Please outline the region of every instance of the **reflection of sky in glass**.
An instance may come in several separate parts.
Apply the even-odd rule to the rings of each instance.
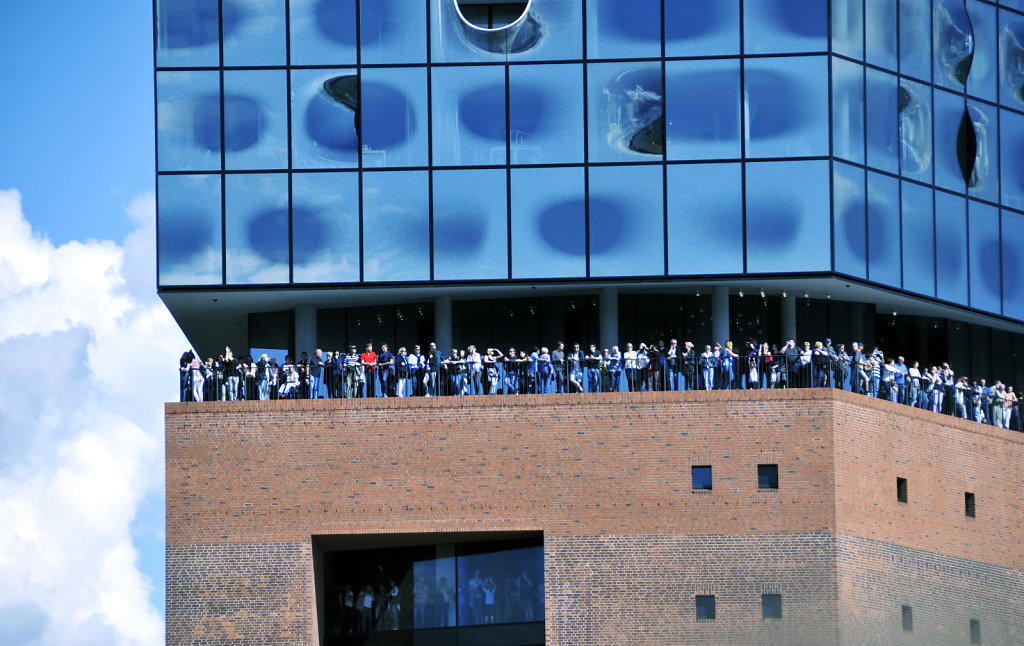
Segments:
[[[970,183],[968,187],[969,195],[994,202],[999,202],[999,175],[996,168],[998,151],[997,146],[997,122],[998,108],[973,101],[968,101],[968,113],[975,133],[977,149]]]
[[[644,63],[607,63],[588,65],[588,118],[589,162],[629,161],[654,161],[662,159],[662,155],[640,152],[630,148],[635,137],[642,137],[647,128],[656,128],[656,124],[663,116],[662,72],[660,64]]]
[[[867,141],[867,164],[874,168],[894,173],[898,171],[899,145],[898,80],[896,76],[872,69],[866,69],[867,92],[866,113]]]
[[[967,93],[995,103],[996,100],[997,72],[998,68],[997,49],[998,37],[995,8],[976,0],[969,0],[966,5],[973,29],[974,49],[969,76],[967,78]]]
[[[744,62],[747,118],[746,126],[748,139],[746,151],[748,157],[783,157],[828,155],[827,57],[787,57],[783,58],[749,59]]]
[[[668,272],[674,275],[722,273],[739,273],[743,272],[742,227],[742,184],[739,164],[687,164],[668,166]]]
[[[286,61],[285,52],[286,45],[285,32],[285,0],[245,0],[244,4],[238,3],[240,16],[238,27],[225,37],[223,47],[225,66],[261,66],[284,65]]]
[[[863,59],[863,0],[832,0],[831,16],[832,22],[832,48],[834,52],[858,59]]]
[[[664,274],[663,170],[661,166],[647,165],[594,167],[589,169],[590,198],[589,203],[590,266],[591,276],[636,276]]]
[[[432,68],[433,136],[433,161],[435,165],[502,165],[506,164],[505,75],[503,66]]]
[[[510,56],[510,60],[558,60],[582,58],[582,13],[579,0],[535,0],[530,12],[531,16],[535,19],[541,35],[534,46]]]
[[[221,241],[221,187],[219,175],[173,175],[158,177],[159,203],[158,230],[159,285],[191,285],[222,284]]]
[[[823,0],[759,0],[755,2],[744,2],[744,45],[746,54],[808,52],[824,52],[827,48],[827,2]]]
[[[798,161],[789,162],[748,163],[746,176],[747,210],[747,271],[753,273],[769,272],[816,271],[828,270],[832,264],[829,248],[829,167],[826,161]]]
[[[360,22],[361,60],[362,64],[385,63],[420,63],[426,61],[426,6],[423,0],[360,0]]]
[[[205,71],[180,71],[176,72],[158,72],[157,77],[157,113],[158,169],[162,171],[185,170],[220,170],[220,90],[218,73]]]
[[[966,202],[964,198],[935,191],[935,202],[936,260],[937,268],[937,297],[946,300],[966,305],[968,299]]]
[[[957,91],[963,91],[967,74],[971,66],[974,44],[971,27],[964,5],[964,0],[934,0],[933,13],[933,43],[934,79],[936,84]]]
[[[282,70],[228,71],[224,74],[225,97],[224,102],[225,155],[225,165],[228,170],[249,169],[275,169],[287,167],[287,112],[286,105],[287,89],[286,72]]]
[[[287,282],[289,278],[288,211],[287,174],[245,174],[226,177],[226,244],[227,252],[226,267],[228,284],[262,284]]]
[[[876,173],[868,172],[868,278],[872,281],[897,287],[901,287],[900,240],[901,234],[899,181],[894,178]]]
[[[397,68],[393,69],[367,68],[361,72],[360,91],[363,167],[398,166],[427,166],[427,121],[426,70],[421,68]]]
[[[661,53],[661,0],[632,0],[626,3],[619,0],[590,0],[586,3],[587,15],[587,57],[591,59],[610,58],[632,58],[659,57]]]
[[[833,58],[833,151],[836,156],[859,163],[864,163],[864,70],[862,66],[837,58]]]
[[[159,67],[214,67],[218,65],[219,55],[220,12],[217,0],[158,0],[156,7],[156,62]],[[230,34],[237,24],[237,7],[229,0],[225,4],[225,34]]]
[[[970,306],[995,312],[1000,312],[1001,279],[1000,273],[999,210],[995,207],[970,201],[968,205],[969,234],[970,250],[969,248]]]
[[[1020,210],[1024,210],[1024,168],[1021,163],[1024,158],[1024,116],[1004,110],[1000,110],[1000,149],[999,153],[1001,160],[1001,200],[1004,205]]]
[[[902,182],[901,202],[903,249],[903,288],[909,291],[935,296],[935,281],[934,228],[932,198],[932,190],[909,182]]]
[[[429,279],[429,204],[427,171],[422,171],[364,173],[363,179],[363,225],[364,281],[420,281]]]
[[[1024,215],[1004,209],[1001,213],[1001,237],[1002,245],[1001,250],[1003,298],[1003,314],[1019,319],[1024,319]]]
[[[676,160],[741,158],[740,96],[739,60],[713,60],[708,61],[671,61],[666,63],[666,142],[668,159]]]
[[[359,278],[359,216],[358,174],[351,172],[335,173],[294,173],[292,180],[293,202],[293,278],[296,283],[331,282],[357,282]]]
[[[559,163],[583,163],[583,107],[581,103],[583,76],[579,65],[528,65],[510,67],[510,127],[512,164]]]
[[[865,0],[864,16],[866,48],[865,55],[867,62],[896,72],[897,64],[897,43],[896,39],[897,13],[897,0]]]
[[[493,278],[499,279],[508,277],[508,258],[506,172],[500,169],[486,170],[466,170],[437,171],[433,173],[434,279],[439,280],[455,280]]]
[[[355,0],[289,0],[290,18],[290,29],[291,65],[352,65],[356,63],[356,19]]]
[[[513,169],[511,173],[512,217],[512,278],[549,278],[574,276],[581,277],[586,273],[585,255],[586,247],[584,179],[582,167],[563,167],[559,168]]]
[[[353,111],[329,95],[324,88],[324,83],[333,78],[355,74],[355,70],[292,70],[292,126],[293,168],[342,168],[355,167],[358,163],[358,142]]]
[[[934,102],[934,117],[935,139],[938,143],[935,147],[935,185],[964,194],[966,186],[963,174],[959,165],[956,142],[964,110],[964,101],[962,96],[957,96],[945,91],[937,89],[933,92]]]
[[[908,80],[901,80],[899,89],[900,172],[903,176],[931,183],[932,179],[932,131],[931,88]]]
[[[734,2],[707,2],[707,0],[673,0],[664,3],[665,19],[665,48],[667,56],[702,56],[739,54],[739,4]]]
[[[833,180],[834,196],[833,200],[834,218],[834,249],[835,271],[861,278],[866,277],[866,238],[865,179],[863,170],[841,163],[835,163],[833,171]]]
[[[899,4],[900,8],[899,25],[900,73],[910,76],[926,81],[931,81],[931,0],[901,0]]]

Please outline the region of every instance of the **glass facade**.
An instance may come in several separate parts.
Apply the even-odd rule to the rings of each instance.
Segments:
[[[710,3],[687,0],[538,0],[526,3],[413,0],[157,0],[158,283],[162,287],[273,285],[338,286],[553,280],[684,278],[833,274],[1020,320],[1020,280],[1005,273],[1024,261],[1024,5],[984,0],[732,0]]]

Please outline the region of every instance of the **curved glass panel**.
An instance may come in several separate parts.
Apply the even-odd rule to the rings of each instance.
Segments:
[[[399,172],[372,172],[363,174],[363,265],[365,281],[424,281],[430,279],[429,236],[429,212],[428,175],[426,171],[403,171]]]
[[[363,167],[427,166],[428,161],[426,72],[425,68],[364,68],[361,75],[359,89],[362,160]]]
[[[289,237],[288,178],[286,174],[244,174],[226,176],[225,223],[226,249],[226,276],[228,284],[260,284],[287,283],[289,279]]]
[[[935,184],[962,194],[966,191],[966,183],[959,157],[964,156],[966,164],[973,165],[973,155],[968,159],[967,147],[958,142],[964,115],[965,105],[963,97],[936,89],[934,95],[935,139],[937,143],[935,147]]]
[[[935,191],[936,264],[937,270],[937,297],[949,301],[966,305],[968,301],[967,250],[967,230],[966,199],[939,191]]]
[[[647,63],[599,63],[588,65],[588,153],[590,162],[635,161],[656,161],[664,157],[664,111],[661,64]]]
[[[219,170],[221,166],[220,85],[219,74],[214,71],[157,72],[157,117],[158,171]]]
[[[903,250],[902,256],[903,266],[903,289],[931,296],[935,296],[935,247],[933,207],[933,190],[919,185],[904,181],[901,186],[901,215]]]
[[[433,141],[433,164],[438,165],[506,165],[506,120],[505,72],[503,66],[474,66],[470,67],[441,67],[432,69]]]
[[[433,218],[434,280],[448,280],[505,279],[508,275],[508,225],[506,173],[503,169],[461,170],[439,171],[433,172]]]
[[[896,30],[898,22],[897,0],[865,0],[865,41],[866,46],[865,57],[867,62],[893,71],[897,71],[897,45]]]
[[[355,79],[355,71],[341,69],[325,70],[292,70],[292,164],[294,168],[345,168],[356,167],[358,163],[359,143],[356,127],[356,112],[350,100],[337,91],[337,80],[349,78]]]
[[[996,168],[998,161],[997,156],[998,152],[997,123],[998,108],[974,101],[968,101],[968,114],[975,137],[975,153],[972,170],[968,183],[969,195],[995,202],[999,200],[999,175]]]
[[[932,132],[931,89],[927,86],[907,80],[901,80],[899,87],[898,102],[900,142],[900,169],[903,176],[931,183],[932,179]],[[955,139],[948,141],[951,147]]]
[[[748,163],[746,175],[747,214],[746,223],[747,257],[747,272],[752,273],[823,271],[831,270],[831,255],[829,241],[830,220],[829,165],[827,161],[777,162]]]
[[[582,101],[583,75],[579,65],[551,65],[527,65],[510,67],[509,109],[512,164],[559,163],[582,163],[584,154],[583,105]]]
[[[963,0],[935,0],[933,15],[933,55],[935,66],[935,82],[939,85],[963,92],[972,65],[974,52],[974,42],[973,29]]]
[[[828,133],[828,75],[827,56],[748,59],[744,61],[745,71],[746,153],[748,157],[771,157],[822,156],[829,154]]]
[[[224,75],[224,112],[225,166],[227,170],[250,169],[282,169],[287,167],[287,83],[285,70],[266,70],[262,71],[227,71]]]
[[[663,172],[661,166],[647,165],[591,167],[589,171],[589,214],[590,276],[639,276],[664,274],[664,243]]]
[[[291,65],[333,65],[337,66],[354,65],[357,60],[356,14],[356,0],[289,0]]]
[[[321,173],[295,173],[292,177],[293,210],[292,215],[293,279],[295,283],[342,283],[359,281],[359,199],[358,176],[355,172]]]
[[[667,56],[691,56],[734,55],[739,53],[739,2],[708,2],[704,0],[673,0],[664,4],[665,38],[665,50]]]
[[[385,63],[417,63],[426,62],[426,4],[421,0],[360,0],[360,26],[361,64]]]
[[[738,59],[729,60],[689,61],[670,61],[666,63],[666,133],[667,155],[670,160],[741,158],[740,89],[740,64]]]
[[[828,13],[828,0],[759,0],[752,2],[748,0],[743,3],[744,49],[746,54],[813,52],[823,52],[827,50]]]
[[[738,274],[743,272],[742,217],[742,184],[740,163],[669,165],[668,170],[668,272],[673,275],[729,273]]]
[[[218,285],[222,283],[221,184],[219,175],[167,175],[158,177],[159,200],[157,245],[159,262],[158,279],[160,285]]]
[[[999,93],[1000,103],[1021,110],[1024,105],[1024,16],[1000,10],[999,15],[1000,28],[999,45],[999,66],[1000,86]]]
[[[219,65],[220,12],[218,0],[159,0],[156,4],[156,63],[158,67],[215,67]],[[229,0],[225,4],[225,34],[229,35],[235,27],[237,15],[237,6]]]
[[[900,204],[900,183],[898,179],[869,171],[868,176],[867,246],[868,266],[868,278],[872,281],[896,287],[901,287],[901,227]]]
[[[967,0],[967,11],[973,28],[974,50],[970,73],[967,78],[966,90],[969,94],[992,102],[996,102],[998,60],[997,56],[998,32],[996,21],[996,8],[977,0]]]
[[[864,53],[864,7],[863,0],[832,0],[831,16],[832,24],[832,51],[852,58],[863,59]]]
[[[579,3],[574,0],[536,0],[531,3],[526,17],[519,22],[525,3],[472,3],[460,2],[461,11],[456,11],[455,0],[432,0],[431,23],[439,26],[431,30],[431,57],[434,62],[448,62],[546,60],[581,59],[582,55],[583,16]],[[501,27],[510,23],[515,23],[506,30]],[[475,31],[470,25],[480,26]],[[499,32],[485,31],[494,28]]]
[[[1000,172],[1001,186],[1001,202],[1006,206],[1020,210],[1024,210],[1024,168],[1020,162],[1024,157],[1024,116],[1005,110],[1000,110],[1000,143],[999,152],[1001,160]]]
[[[539,278],[582,277],[586,275],[586,202],[582,167],[515,169],[511,170],[512,256],[512,278]]]
[[[900,73],[926,81],[931,81],[931,0],[901,0],[899,4],[900,10],[899,23],[899,43]]]
[[[284,65],[286,61],[285,0],[245,0],[244,4],[239,1],[237,28],[225,33],[223,45],[224,66],[271,66]]]
[[[892,173],[898,172],[899,166],[900,142],[899,100],[898,77],[884,72],[868,68],[866,72],[866,92],[867,164],[872,167]]]
[[[534,0],[530,7],[529,16],[532,22],[523,26],[518,35],[519,39],[524,41],[529,40],[532,44],[526,49],[513,51],[509,56],[511,61],[528,60],[575,60],[583,58],[583,16],[578,0]],[[532,32],[527,35],[526,30]]]
[[[1001,312],[1001,294],[999,220],[999,209],[970,200],[968,204],[969,238],[970,306],[993,312]]]
[[[1018,319],[1024,319],[1024,214],[1003,210],[1001,214],[1001,265],[1003,314]]]
[[[837,162],[833,168],[833,183],[834,235],[834,258],[836,271],[853,276],[864,278],[867,274],[867,264],[866,241],[867,236],[865,190],[865,178],[863,170]]]
[[[864,67],[838,58],[834,58],[832,73],[833,110],[832,115],[833,154],[841,158],[859,163],[864,163],[865,84]]]
[[[630,58],[652,58],[661,56],[661,0],[632,0],[626,3],[619,0],[590,0],[586,3],[587,43],[587,59]]]

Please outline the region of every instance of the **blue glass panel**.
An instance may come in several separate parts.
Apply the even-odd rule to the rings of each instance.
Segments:
[[[903,250],[903,287],[907,290],[931,296],[935,296],[935,259],[932,190],[909,182],[902,182],[901,215]]]
[[[355,172],[322,173],[295,173],[292,177],[293,208],[292,213],[293,280],[297,283],[338,283],[359,281],[359,203],[358,176]]]
[[[226,181],[226,275],[228,284],[259,284],[286,283],[289,279],[289,246],[288,179],[286,174],[246,174],[227,176]]]
[[[159,198],[158,229],[159,285],[195,285],[222,284],[221,184],[219,175],[177,175],[158,177]]]
[[[931,88],[927,86],[907,80],[901,80],[899,88],[900,168],[902,175],[930,183],[932,179],[932,134]],[[944,145],[953,142],[943,141]]]
[[[1001,201],[1004,205],[1020,210],[1024,210],[1024,163],[1020,160],[1024,160],[1024,116],[1004,110],[1000,110],[1000,137]]]
[[[867,100],[866,110],[867,144],[867,164],[875,168],[893,173],[898,172],[900,148],[900,126],[898,102],[899,90],[897,76],[868,68],[866,72]]]
[[[221,165],[220,146],[220,82],[218,73],[209,71],[159,72],[157,76],[157,113],[158,169],[162,171],[189,170],[219,170]]]
[[[480,66],[476,67],[432,68],[433,142],[433,164],[438,165],[502,165],[506,163],[505,79],[504,66]]]
[[[225,165],[228,170],[249,169],[279,169],[287,167],[287,85],[286,72],[282,70],[260,71],[229,71],[224,73],[224,109]]]
[[[897,179],[876,173],[868,172],[868,213],[867,232],[868,278],[872,281],[896,287],[901,287],[901,256],[900,183]]]
[[[751,273],[822,271],[831,269],[830,226],[829,165],[826,161],[748,163],[746,175],[747,216],[746,223],[747,257],[747,271]]]
[[[974,42],[971,25],[965,6],[964,0],[934,0],[933,15],[933,44],[934,78],[936,84],[963,93],[973,58]]]
[[[364,281],[421,281],[429,279],[430,266],[429,251],[429,208],[428,175],[426,171],[363,173],[363,219]]]
[[[364,167],[426,166],[428,162],[427,135],[428,131],[426,81],[426,70],[422,68],[364,68],[361,75],[359,93],[361,109],[362,158]]]
[[[1000,244],[999,231],[1000,224],[998,208],[971,201],[968,206],[970,253],[970,306],[996,313],[1001,312]]]
[[[673,275],[696,274],[738,274],[743,272],[742,226],[742,192],[741,169],[740,164],[688,164],[668,166],[668,271]]]
[[[827,155],[829,151],[828,136],[828,73],[827,58],[823,56],[752,59],[745,60],[746,126],[748,139],[746,153],[748,157],[778,157]]]
[[[1024,12],[1024,0],[1000,0],[999,4],[1008,7],[1016,9],[1020,11]]]
[[[589,162],[627,161],[657,161],[663,158],[664,124],[661,64],[641,63],[608,63],[588,65],[588,118]]]
[[[967,9],[973,29],[974,51],[966,87],[969,94],[992,102],[996,102],[998,61],[997,54],[998,36],[996,10],[992,6],[976,0],[968,0]]]
[[[827,48],[828,12],[828,0],[744,0],[744,48],[746,54],[805,52],[824,52]]]
[[[359,142],[356,130],[355,109],[356,102],[346,90],[357,79],[355,70],[336,69],[330,70],[292,70],[292,163],[294,168],[338,168],[355,167],[358,163]]]
[[[245,0],[244,4],[239,1],[238,6],[239,17],[236,28],[225,34],[223,52],[225,66],[269,66],[284,65],[286,60],[285,13],[285,0]]]
[[[863,170],[837,162],[833,167],[834,243],[835,271],[862,278],[866,277],[867,267],[866,239],[867,233],[866,221],[865,178]]]
[[[508,277],[508,226],[506,172],[502,169],[484,170],[463,170],[439,171],[433,172],[433,216],[434,280],[448,280],[504,279]]]
[[[522,604],[531,604],[529,615],[535,621],[543,621],[543,595],[539,591],[543,589],[543,547],[532,547],[520,549],[497,551],[461,556],[457,560],[457,571],[459,575],[457,597],[459,605],[457,614],[459,627],[486,623],[482,608],[471,606],[471,589],[485,586],[489,589],[493,585],[499,592],[506,582],[518,577],[521,581],[519,586],[525,596],[519,603],[514,615],[516,621],[523,621],[527,615],[521,610]]]
[[[526,278],[584,277],[586,273],[586,206],[583,169],[579,167],[513,169],[511,173],[512,243],[512,278]]]
[[[1001,214],[1001,249],[1003,309],[1003,314],[1024,321],[1024,214],[1003,210]]]
[[[741,158],[740,89],[739,60],[671,61],[666,63],[666,133],[668,158],[673,160],[688,159],[702,159]]]
[[[582,101],[583,71],[577,64],[514,66],[510,68],[509,108],[510,112],[511,160],[513,164],[558,163],[583,163],[583,107]]]
[[[965,109],[964,97],[937,89],[934,93],[935,145],[935,184],[962,194],[966,191],[966,184],[960,164],[958,152],[958,137],[961,127]]]
[[[356,0],[289,0],[291,41],[291,65],[354,65],[357,60]]]
[[[968,101],[968,115],[975,134],[975,153],[972,170],[969,176],[968,189],[970,195],[994,202],[999,201],[999,175],[997,171],[998,155],[998,129],[997,124],[998,108],[974,101]]]
[[[663,172],[661,166],[645,165],[615,167],[590,167],[589,172],[589,212],[590,276],[639,276],[664,274],[664,241]]]
[[[526,3],[516,3],[484,5],[470,2],[460,4],[461,10],[450,0],[431,2],[431,24],[439,26],[431,30],[431,57],[434,62],[553,60],[582,59],[582,13],[579,3],[573,0],[546,0],[532,3],[528,12],[524,13]]]
[[[833,57],[833,152],[837,157],[860,163],[864,162],[865,83],[863,66]]]
[[[361,60],[362,64],[387,63],[417,63],[426,62],[426,4],[421,0],[360,0],[360,26]]]
[[[936,265],[937,269],[937,296],[942,299],[966,305],[968,301],[967,250],[967,229],[966,202],[964,198],[937,191],[935,196]]]
[[[220,22],[218,0],[158,0],[156,7],[156,64],[160,67],[214,67],[219,65],[219,50]],[[238,7],[235,2],[225,0],[225,36],[231,35],[237,24]]]
[[[527,20],[515,35],[509,58],[513,62],[521,60],[577,60],[583,58],[583,14],[578,0],[545,0],[541,2],[534,0]]]
[[[897,17],[897,0],[865,0],[865,20],[866,58],[867,62],[893,71],[897,71],[897,45],[896,30],[898,22]]]
[[[734,55],[739,53],[739,2],[708,2],[704,0],[673,0],[664,3],[665,31],[665,48],[667,56],[685,56]]]
[[[901,0],[899,4],[900,10],[899,23],[899,38],[900,70],[901,74],[915,77],[925,81],[931,81],[931,0]]]
[[[864,51],[864,7],[863,0],[833,0],[831,12],[832,28],[832,51],[853,58],[862,60]]]
[[[632,0],[626,3],[619,0],[590,0],[586,3],[587,19],[587,55],[588,59],[615,58],[644,58],[661,57],[661,0]]]
[[[1000,103],[1018,110],[1024,109],[1024,16],[1003,10],[999,14],[999,76],[1000,80],[999,95]]]

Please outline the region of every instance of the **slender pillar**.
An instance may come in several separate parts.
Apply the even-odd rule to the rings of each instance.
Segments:
[[[728,287],[723,285],[719,285],[712,288],[712,328],[713,342],[723,344],[730,339],[729,300],[729,294]]]
[[[602,348],[609,348],[619,344],[618,335],[618,292],[616,288],[602,288],[599,293],[600,340]]]
[[[442,358],[447,357],[452,345],[452,300],[450,296],[437,296],[434,302],[434,341]]]
[[[303,351],[307,352],[312,357],[317,347],[317,308],[312,305],[302,305],[295,308],[295,349],[294,347],[295,358],[298,359]]]
[[[796,298],[791,295],[780,298],[780,313],[782,337],[781,342],[784,342],[790,339],[796,340]]]

